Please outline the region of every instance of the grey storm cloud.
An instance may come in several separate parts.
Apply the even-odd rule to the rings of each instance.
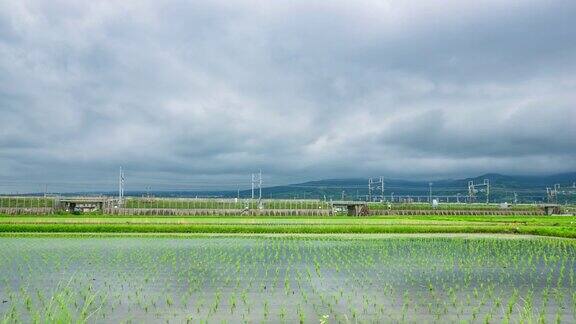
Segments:
[[[431,178],[469,176],[485,172],[528,174],[574,171],[576,164],[576,41],[576,1],[431,1],[372,0],[350,1],[59,1],[5,1],[0,4],[0,191],[35,190],[46,182],[61,190],[113,189],[117,168],[124,165],[134,190],[149,185],[168,188],[214,189],[246,184],[251,171],[262,169],[269,184],[324,178],[381,175],[397,178]]]

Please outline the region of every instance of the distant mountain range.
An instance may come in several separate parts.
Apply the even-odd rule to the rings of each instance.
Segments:
[[[490,184],[490,201],[497,202],[513,202],[516,198],[516,202],[542,202],[547,201],[547,188],[554,188],[555,184],[560,186],[557,192],[557,202],[576,202],[576,172],[543,176],[516,176],[496,174],[487,174],[472,178],[458,179],[451,179],[432,181],[432,197],[452,201],[458,200],[463,201],[468,194],[468,184],[470,180],[477,184],[482,184],[486,178]],[[267,187],[262,187],[262,198],[323,199],[357,199],[366,200],[369,194],[368,189],[368,178],[351,178],[349,179],[332,179],[313,181],[295,184]],[[384,178],[384,195],[386,200],[410,199],[422,201],[428,199],[430,192],[430,181],[410,181]],[[246,198],[251,197],[251,190],[242,190],[240,191],[162,191],[149,193],[155,196],[172,197],[216,197],[231,198],[235,197]],[[485,201],[486,195],[484,187],[480,186],[476,195],[478,201]],[[127,195],[140,196],[147,193],[139,191],[129,191]],[[373,196],[380,195],[380,190],[373,192]],[[255,196],[259,195],[256,189]]]

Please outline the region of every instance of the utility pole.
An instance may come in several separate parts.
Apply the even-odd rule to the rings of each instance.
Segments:
[[[258,181],[259,195],[259,201],[261,201],[262,197],[262,172],[263,171],[259,170],[259,174],[258,178],[259,182]]]
[[[371,188],[372,184],[372,178],[369,178],[368,181],[368,201],[371,202],[372,200],[372,186]]]
[[[429,202],[432,203],[432,187],[433,183],[431,182],[429,182]]]
[[[548,203],[554,203],[556,200],[556,195],[555,190],[554,190],[549,187],[546,188],[547,195],[547,199]]]
[[[468,191],[469,201],[470,203],[474,203],[475,201],[475,192],[474,183],[473,181],[469,181],[468,184]]]
[[[252,199],[255,199],[255,192],[256,186],[258,189],[258,200],[260,204],[260,202],[262,198],[262,173],[260,169],[258,173],[252,173],[251,182],[251,186],[252,196],[251,194]]]
[[[124,197],[124,188],[125,178],[123,169],[120,166],[119,175],[119,206],[122,206]]]
[[[255,181],[255,175],[253,172],[251,175],[251,199],[254,199],[254,191],[255,187],[254,189]]]
[[[484,184],[486,187],[486,204],[489,204],[490,198],[490,184],[489,179],[484,179]]]
[[[518,197],[516,192],[514,192],[514,204],[517,204],[518,202]]]
[[[555,184],[554,186],[554,190],[556,199],[556,203],[558,203],[558,195],[560,191],[560,184]]]

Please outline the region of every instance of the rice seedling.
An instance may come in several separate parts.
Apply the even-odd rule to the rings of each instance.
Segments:
[[[405,237],[365,239],[328,237],[201,237],[191,238],[97,237],[71,238],[0,237],[0,274],[0,320],[10,323],[48,321],[73,322],[263,322],[371,322],[384,319],[391,322],[557,322],[570,322],[576,320],[576,297],[573,277],[576,266],[576,242],[568,240],[539,238],[491,238]]]

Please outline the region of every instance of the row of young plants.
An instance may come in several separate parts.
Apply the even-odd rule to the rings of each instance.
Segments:
[[[152,322],[237,323],[241,322],[296,323],[320,322],[341,323],[369,323],[380,321],[404,323],[423,322],[506,322],[574,322],[576,318],[576,247],[574,241],[553,239],[440,238],[339,239],[335,238],[247,238],[221,237],[185,239],[131,238],[0,238],[0,274],[0,319],[5,323],[54,322],[118,322],[129,323]]]
[[[558,226],[554,225],[520,225],[515,223],[505,224],[451,224],[447,225],[439,224],[395,224],[391,225],[383,224],[348,224],[344,225],[332,224],[154,224],[80,223],[75,224],[59,223],[0,223],[0,233],[171,233],[175,234],[194,233],[211,233],[264,234],[268,233],[289,234],[371,234],[394,233],[484,233],[524,234],[561,237],[568,238],[576,238],[576,227],[569,225]]]

